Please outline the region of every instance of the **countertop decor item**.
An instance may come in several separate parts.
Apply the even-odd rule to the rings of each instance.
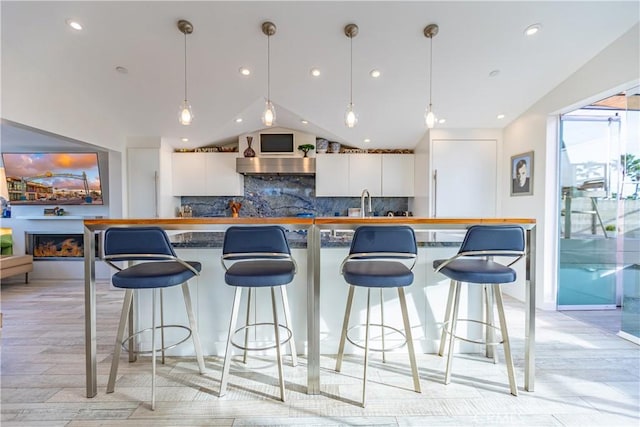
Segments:
[[[337,142],[331,142],[330,145],[330,152],[333,153],[339,153],[341,148],[341,144]]]
[[[298,150],[299,150],[303,151],[304,155],[306,158],[309,151],[314,149],[315,148],[313,144],[303,144],[298,146]]]
[[[239,216],[239,212],[241,208],[242,204],[233,200],[230,200],[229,203],[229,208],[231,209],[232,213],[232,217],[236,218]]]
[[[247,136],[246,138],[248,146],[248,148],[244,150],[244,154],[243,152],[244,157],[255,157],[255,152],[252,147],[252,143],[253,137],[251,136]]]

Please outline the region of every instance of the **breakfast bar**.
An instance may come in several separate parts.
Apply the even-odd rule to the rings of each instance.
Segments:
[[[467,218],[461,219],[447,218],[393,217],[319,217],[315,218],[281,217],[255,218],[249,217],[225,218],[110,219],[84,219],[85,311],[85,344],[87,397],[94,397],[97,393],[96,286],[95,264],[96,234],[111,227],[157,226],[167,230],[189,232],[224,232],[228,227],[236,225],[279,225],[297,231],[306,238],[306,283],[307,355],[308,361],[307,394],[320,394],[320,297],[322,282],[320,265],[323,248],[322,234],[355,229],[360,225],[407,225],[421,233],[433,233],[447,231],[463,231],[471,225],[519,225],[524,227],[527,245],[525,261],[526,278],[525,319],[525,371],[524,388],[528,391],[534,391],[535,363],[535,231],[535,220],[522,218]]]

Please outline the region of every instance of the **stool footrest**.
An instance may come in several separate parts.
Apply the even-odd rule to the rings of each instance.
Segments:
[[[399,334],[404,338],[402,342],[391,347],[379,348],[374,348],[370,346],[367,350],[377,352],[386,352],[395,350],[403,347],[407,344],[407,340],[406,336],[404,332],[394,327],[387,325],[370,323],[369,326],[372,327],[381,327],[384,329],[390,329]],[[365,350],[365,346],[362,345],[352,339],[349,335],[350,331],[356,328],[366,327],[366,324],[359,324],[351,327],[347,330],[346,339],[353,345],[361,349]]]
[[[183,325],[165,325],[163,326],[156,326],[155,330],[170,328],[177,328],[186,330],[188,333],[186,337],[179,341],[175,343],[156,349],[156,353],[168,350],[174,348],[188,340],[192,336],[192,332],[190,328]],[[127,337],[122,341],[121,345],[124,350],[128,352],[129,350],[128,346],[125,344],[143,333],[151,331],[154,328],[145,328]],[[130,350],[134,354],[152,354],[154,350]]]
[[[242,350],[251,351],[259,351],[273,349],[279,346],[275,344],[269,346],[261,347],[250,347],[238,344],[231,339],[231,344],[235,347]],[[263,326],[269,326],[273,327],[274,323],[264,322],[256,323],[248,324],[242,327],[235,330],[233,336],[242,331],[252,327]],[[278,324],[279,328],[284,329],[287,333],[287,337],[281,341],[279,345],[283,345],[290,341],[293,336],[291,329],[284,325]]]
[[[447,321],[443,323],[443,331],[447,334],[454,337],[456,339],[476,344],[486,345],[491,346],[495,346],[503,344],[504,340],[491,342],[485,341],[473,340],[469,338],[457,335],[453,335],[447,326],[451,321]],[[502,331],[498,326],[492,325],[488,323],[472,319],[458,319],[457,322],[470,322],[480,324],[494,329],[498,331]]]

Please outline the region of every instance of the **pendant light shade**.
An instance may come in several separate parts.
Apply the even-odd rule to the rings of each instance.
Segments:
[[[345,35],[350,39],[350,88],[349,103],[346,110],[345,115],[345,125],[349,128],[353,128],[357,124],[358,118],[354,110],[353,99],[353,37],[357,36],[359,28],[356,24],[351,23],[344,27],[344,31]]]
[[[429,103],[427,108],[425,112],[425,122],[428,129],[432,129],[435,125],[436,119],[432,106],[432,84],[433,54],[433,38],[438,34],[439,28],[437,24],[431,24],[424,28],[424,36],[430,39],[430,47],[429,70]]]
[[[265,103],[265,108],[261,117],[262,121],[265,126],[272,126],[275,122],[276,118],[276,114],[274,106],[270,98],[270,37],[276,33],[276,26],[271,22],[267,21],[262,24],[262,31],[267,37],[268,42],[267,43],[267,99]]]
[[[190,125],[193,120],[193,114],[192,109],[187,97],[187,34],[191,34],[193,31],[193,26],[189,21],[183,20],[179,20],[177,25],[179,30],[184,34],[184,100],[180,106],[178,121],[183,125]]]

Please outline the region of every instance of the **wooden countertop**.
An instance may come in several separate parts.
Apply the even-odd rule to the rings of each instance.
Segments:
[[[472,223],[489,225],[512,224],[535,224],[537,220],[530,218],[437,218],[415,217],[396,216],[392,217],[382,216],[380,217],[318,217],[314,219],[314,224],[357,224],[361,223],[376,224],[392,224],[396,223],[407,224],[467,224]]]
[[[167,218],[152,218],[138,219],[134,218],[112,219],[84,219],[84,225],[90,227],[126,225],[170,225],[177,226],[182,225],[186,226],[193,225],[226,225],[237,224],[241,225],[262,224],[320,225],[357,224],[391,224],[452,225],[475,224],[496,225],[505,224],[535,225],[536,220],[531,218],[436,218],[414,217],[383,217],[320,217],[312,218],[290,217],[240,217],[236,218],[228,217]]]

